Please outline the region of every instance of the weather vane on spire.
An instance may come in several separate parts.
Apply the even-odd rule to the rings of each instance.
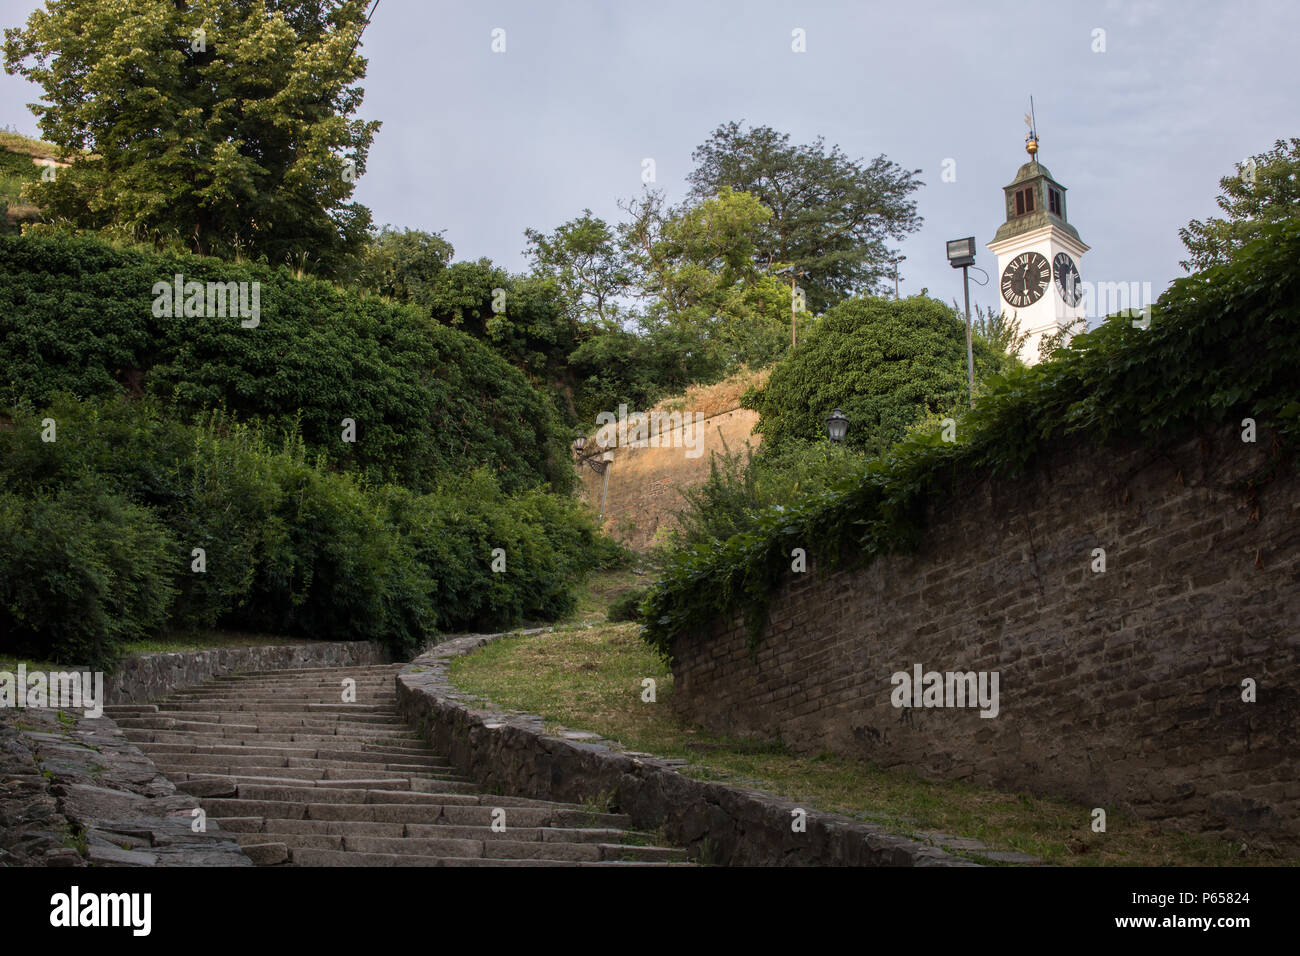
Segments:
[[[1037,165],[1037,160],[1036,155],[1038,151],[1038,135],[1036,131],[1036,119],[1034,113],[1033,99],[1031,94],[1030,101],[1031,111],[1024,116],[1025,123],[1028,128],[1028,132],[1026,136],[1026,151],[1034,160]]]

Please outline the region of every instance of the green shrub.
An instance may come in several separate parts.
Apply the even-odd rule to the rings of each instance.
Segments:
[[[0,491],[0,648],[13,653],[99,667],[110,665],[120,644],[154,635],[163,626],[172,594],[171,579],[177,562],[174,541],[148,510],[108,491],[99,481],[88,477],[47,497],[34,498]]]
[[[573,607],[573,585],[594,567],[611,565],[623,556],[575,501],[536,489],[509,496],[486,467],[444,482],[437,492],[423,495],[392,485],[374,486],[308,461],[302,441],[291,433],[274,440],[266,428],[212,413],[196,426],[176,423],[156,400],[81,402],[64,396],[45,410],[14,409],[9,427],[0,428],[0,485],[9,493],[11,517],[0,581],[13,590],[27,568],[62,556],[61,579],[102,584],[101,552],[113,556],[115,575],[133,566],[158,578],[152,616],[134,608],[127,578],[100,590],[78,585],[110,610],[120,598],[121,622],[107,612],[83,614],[87,635],[98,635],[95,653],[107,655],[119,643],[148,628],[230,627],[332,640],[377,639],[403,655],[440,630],[508,627],[525,620],[552,620]],[[106,548],[111,530],[84,520],[85,494],[67,497],[88,481],[91,488],[112,489],[118,517],[132,532],[111,531],[122,545]],[[48,553],[30,539],[35,528],[17,521],[25,515],[87,529],[88,541]],[[58,619],[59,590],[13,591],[14,620]],[[31,628],[21,634],[25,647],[62,653],[86,644]],[[163,533],[167,560],[161,571],[151,571],[149,541]],[[54,419],[57,440],[41,441],[44,420]],[[505,550],[505,572],[491,569],[494,548]],[[126,548],[141,548],[143,563],[124,557]],[[196,571],[194,549],[203,549],[204,571]]]
[[[547,482],[561,491],[571,486],[573,471],[551,401],[490,348],[409,308],[314,280],[297,280],[286,270],[185,255],[155,254],[115,247],[97,239],[45,234],[0,238],[0,353],[6,357],[0,405],[44,405],[63,391],[82,398],[129,392],[157,396],[187,419],[211,409],[301,432],[308,451],[333,465],[430,491],[441,474],[487,466],[509,492]],[[199,282],[260,282],[258,326],[245,329],[240,318],[154,316],[154,283],[171,281],[175,273]],[[342,420],[355,420],[356,442],[342,441]]]
[[[612,623],[628,621],[635,621],[640,619],[640,605],[648,592],[648,588],[638,588],[627,592],[615,600],[610,606],[607,613],[607,620]]]
[[[820,442],[791,441],[781,451],[764,447],[751,457],[746,453],[714,454],[709,477],[697,487],[681,490],[686,504],[677,513],[678,523],[667,539],[667,547],[677,549],[708,544],[754,528],[758,517],[769,508],[790,502],[802,495],[825,490],[841,478],[858,474],[865,468],[868,459],[826,439]]]
[[[525,620],[552,620],[570,611],[576,602],[571,586],[596,567],[607,567],[621,559],[621,550],[599,532],[590,516],[573,500],[535,491],[507,499],[485,471],[448,481],[435,494],[419,495],[391,486],[382,490],[393,523],[431,577],[440,626],[443,630],[493,630]],[[502,549],[505,571],[492,570],[495,549]]]
[[[797,442],[819,442],[826,439],[825,419],[838,406],[852,422],[844,442],[847,447],[877,454],[904,436],[907,427],[927,412],[947,411],[969,400],[965,325],[948,305],[921,295],[900,300],[874,297],[848,299],[828,311],[809,330],[805,338],[776,365],[766,384],[746,395],[743,403],[761,413],[758,426],[765,448],[779,450]],[[974,344],[977,375],[1006,368],[1011,359],[996,353],[981,339]]]

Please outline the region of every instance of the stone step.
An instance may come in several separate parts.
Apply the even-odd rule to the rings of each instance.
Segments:
[[[300,849],[290,851],[290,859],[295,865],[321,867],[394,867],[425,866],[429,867],[486,865],[503,866],[566,866],[579,864],[554,861],[530,860],[506,860],[376,853],[366,853],[332,850]]]
[[[330,750],[327,757],[294,753],[220,753],[160,752],[154,755],[155,762],[179,767],[254,764],[265,766],[303,766],[318,767],[369,765],[375,769],[383,769],[389,765],[400,764],[405,768],[426,769],[432,772],[448,771],[448,765],[434,757],[426,756],[394,755],[360,751]],[[271,748],[255,748],[263,751]]]
[[[381,733],[387,730],[401,732],[409,729],[399,719],[376,715],[356,715],[340,720],[332,720],[322,716],[299,716],[287,715],[269,716],[249,712],[218,715],[190,715],[182,717],[161,714],[121,717],[117,722],[121,727],[161,730],[171,729],[205,733],[220,733],[218,727],[230,727],[246,733],[255,734],[266,732],[367,733]]]
[[[315,744],[338,745],[340,740],[346,740],[349,748],[360,744],[361,750],[376,744],[388,748],[390,744],[400,748],[424,749],[424,743],[418,735],[400,731],[372,732],[365,734],[271,734],[240,734],[238,727],[222,727],[218,724],[212,724],[222,730],[221,734],[200,734],[190,731],[166,730],[147,730],[141,727],[122,727],[122,734],[135,743],[154,744],[193,744],[265,747],[281,744]]]
[[[326,715],[346,715],[349,719],[358,720],[374,715],[400,719],[392,706],[378,704],[340,703],[309,701],[291,702],[280,701],[271,703],[249,702],[222,698],[202,701],[163,701],[158,704],[158,714],[184,714],[188,716],[211,716],[252,712],[268,715],[305,713],[320,717]]]
[[[330,667],[302,668],[282,670],[250,671],[218,676],[212,679],[214,683],[239,683],[259,681],[292,683],[300,679],[314,679],[323,680],[330,679],[335,675],[358,677],[375,675],[396,674],[405,664],[391,665],[350,665]]]
[[[284,843],[276,842],[263,842],[247,843],[240,841],[240,847],[243,851],[255,864],[260,866],[281,865],[289,862],[289,848]]]
[[[336,743],[334,748],[324,748],[309,746],[274,746],[230,744],[154,743],[149,750],[155,754],[188,755],[231,755],[240,756],[249,755],[260,756],[329,759],[345,759],[355,762],[373,763],[396,759],[433,767],[447,767],[450,763],[444,758],[434,756],[432,751],[418,748],[380,747],[342,749],[343,743]]]
[[[470,794],[458,795],[444,795],[442,803],[432,804],[354,804],[320,802],[272,801],[231,798],[204,799],[200,802],[208,813],[216,817],[260,816],[266,819],[268,831],[276,829],[269,821],[313,819],[362,823],[366,822],[416,824],[433,824],[450,816],[453,811],[471,810],[489,812],[487,808],[478,807],[478,797]]]
[[[446,779],[453,776],[446,767],[431,767],[411,762],[411,758],[404,758],[399,762],[386,763],[308,758],[281,758],[250,756],[246,758],[232,755],[193,755],[159,754],[152,758],[157,766],[165,772],[171,771],[228,772],[236,770],[253,771],[272,771],[283,768],[322,770],[367,771],[378,770],[408,776],[414,774],[427,773],[434,779]]]
[[[280,802],[284,801],[345,804],[414,804],[439,806],[450,795],[479,795],[477,786],[469,782],[443,781],[438,792],[418,792],[409,790],[335,787],[294,786],[258,784],[239,784],[237,790],[238,799],[244,800]]]
[[[241,767],[238,772],[228,772],[215,767],[200,771],[169,770],[166,776],[178,783],[216,779],[252,783],[262,783],[273,781],[278,784],[308,786],[338,786],[355,785],[363,781],[391,789],[407,789],[419,792],[434,792],[430,789],[445,781],[470,782],[468,778],[451,772],[430,777],[360,768],[354,771],[331,769],[318,770],[307,768],[259,767]]]
[[[187,774],[180,771],[170,775],[178,789],[196,796],[235,797],[239,786],[298,787],[330,789],[398,790],[426,794],[459,792],[461,786],[473,786],[472,781],[452,778],[441,781],[404,777],[377,778],[360,776],[323,779],[311,779],[296,777],[277,776],[273,768],[267,775],[206,773],[202,774]],[[295,772],[282,770],[277,773]]]
[[[210,815],[210,819],[216,821],[222,829],[235,833],[264,833],[268,832],[343,836],[347,835],[402,836],[406,833],[406,824],[399,822],[365,822],[305,819],[268,819],[256,816],[238,817]],[[459,834],[451,834],[451,838],[473,838]]]
[[[626,830],[631,820],[625,815],[594,812],[577,805],[483,793],[479,785],[457,773],[445,755],[437,754],[395,711],[395,676],[401,664],[354,668],[311,668],[225,676],[149,704],[115,705],[110,711],[128,736],[184,791],[194,794],[216,824],[235,835],[247,855],[258,865],[379,866],[685,865],[683,850],[645,845]],[[355,679],[358,703],[345,704],[339,700],[342,678]],[[492,830],[495,811],[504,811],[505,831]]]
[[[173,695],[156,703],[163,705],[227,703],[234,702],[244,705],[302,704],[313,703],[337,703],[344,706],[385,704],[391,708],[391,690],[387,687],[358,688],[356,700],[344,701],[338,688],[316,692],[304,692],[272,694],[267,692],[243,693],[224,691],[220,693]]]

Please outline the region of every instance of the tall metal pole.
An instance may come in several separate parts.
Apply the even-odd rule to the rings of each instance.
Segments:
[[[975,381],[974,377],[972,331],[969,302],[969,295],[968,266],[963,266],[963,276],[968,358],[968,374],[971,408],[974,404],[973,394]]]
[[[797,313],[796,304],[796,274],[792,268],[792,293],[791,298],[792,320],[792,349],[796,347],[797,343],[796,326],[796,317]]]

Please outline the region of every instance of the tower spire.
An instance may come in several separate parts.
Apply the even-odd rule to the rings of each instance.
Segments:
[[[1036,166],[1038,165],[1037,156],[1039,141],[1036,129],[1036,119],[1034,112],[1033,99],[1031,94],[1030,99],[1031,112],[1024,117],[1028,130],[1025,147],[1027,152],[1033,160]]]

